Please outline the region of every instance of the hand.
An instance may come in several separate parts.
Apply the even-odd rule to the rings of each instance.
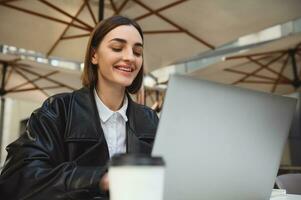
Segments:
[[[109,180],[107,172],[106,174],[104,174],[99,183],[99,185],[100,189],[104,191],[108,191],[109,189]]]

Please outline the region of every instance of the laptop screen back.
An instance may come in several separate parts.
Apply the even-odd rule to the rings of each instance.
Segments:
[[[242,200],[269,199],[279,165],[282,153],[289,130],[296,104],[296,99],[257,92],[183,76],[175,75],[170,79],[152,155],[162,155],[166,162],[164,200],[197,200],[201,199],[220,200]]]

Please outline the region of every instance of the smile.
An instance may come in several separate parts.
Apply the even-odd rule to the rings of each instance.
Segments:
[[[121,71],[128,72],[133,72],[134,70],[134,69],[128,66],[129,67],[125,66],[115,66],[115,68]]]

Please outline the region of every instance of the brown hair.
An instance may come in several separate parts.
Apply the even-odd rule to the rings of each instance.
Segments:
[[[84,69],[81,77],[83,86],[88,87],[95,87],[98,80],[97,65],[95,65],[91,62],[92,54],[99,45],[107,33],[108,34],[111,30],[117,27],[123,25],[131,25],[135,27],[138,31],[143,41],[143,33],[141,27],[134,21],[126,17],[120,16],[113,16],[97,24],[90,36],[90,38],[87,47],[84,64]],[[133,94],[137,92],[141,87],[143,79],[143,62],[140,70],[131,85],[125,88],[128,92]]]

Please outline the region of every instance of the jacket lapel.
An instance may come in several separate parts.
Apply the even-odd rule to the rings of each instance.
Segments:
[[[96,148],[99,153],[95,155],[101,156],[105,160],[109,160],[109,153],[107,145],[103,131],[101,127],[99,114],[96,105],[93,90],[92,88],[83,88],[73,93],[68,115],[67,120],[65,135],[65,142],[94,142],[98,143],[92,148]],[[91,154],[95,154],[95,151],[91,151]],[[86,154],[80,157],[88,157]]]
[[[143,128],[140,127],[147,127],[145,126],[148,122],[141,113],[141,108],[136,108],[140,105],[138,105],[134,102],[133,101],[129,95],[127,93],[129,101],[127,112],[128,120],[126,124],[126,138],[127,145],[126,143],[127,149],[127,153],[151,154],[152,145],[152,142],[151,144],[144,141],[143,140],[145,137],[144,131],[148,131]],[[152,140],[154,139],[154,135],[153,133]]]

